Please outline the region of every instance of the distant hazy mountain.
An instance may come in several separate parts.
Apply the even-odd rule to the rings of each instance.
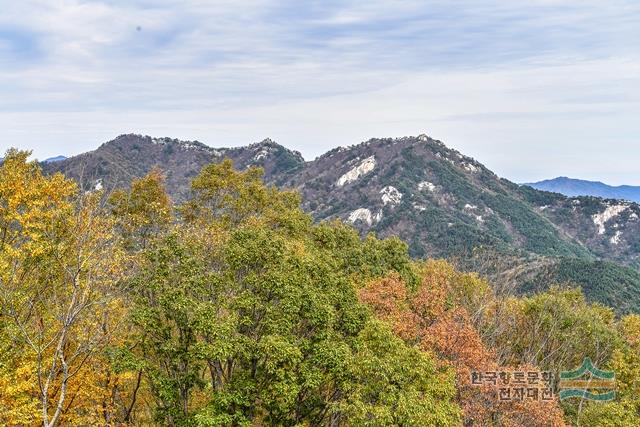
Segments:
[[[549,191],[563,194],[570,197],[579,196],[592,196],[601,197],[607,199],[620,199],[640,202],[640,186],[612,186],[599,182],[582,180],[565,177],[560,177],[533,183],[524,184],[539,190]]]
[[[43,161],[43,163],[51,163],[65,160],[67,157],[61,155],[53,157],[49,158],[48,158]]]

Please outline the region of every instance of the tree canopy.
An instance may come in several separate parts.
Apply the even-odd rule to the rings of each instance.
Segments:
[[[580,290],[552,287],[546,292],[524,297],[495,294],[490,284],[475,274],[461,273],[444,260],[412,261],[405,243],[396,238],[360,237],[357,231],[339,221],[316,223],[301,208],[298,194],[263,185],[259,168],[236,171],[230,161],[209,165],[193,180],[191,199],[176,207],[164,191],[164,178],[158,169],[132,183],[129,189],[81,193],[75,183],[61,175],[45,176],[27,152],[10,150],[0,166],[0,424],[21,426],[152,425],[181,426],[490,426],[636,425],[640,411],[640,322],[635,314],[618,320],[609,308],[586,302]],[[557,370],[576,367],[586,357],[617,374],[619,400],[605,404],[551,400],[499,401],[496,388],[474,386],[471,375],[476,371]]]

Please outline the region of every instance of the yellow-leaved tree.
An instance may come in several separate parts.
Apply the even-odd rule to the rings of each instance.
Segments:
[[[101,194],[79,194],[75,184],[61,175],[44,176],[37,163],[28,160],[29,153],[10,149],[0,169],[0,301],[2,309],[1,339],[10,352],[3,355],[5,365],[11,367],[12,377],[4,377],[1,381],[14,381],[12,401],[1,403],[10,406],[5,413],[13,418],[2,421],[8,424],[29,425],[36,422],[47,427],[95,424],[87,417],[100,416],[94,387],[98,385],[91,364],[102,357],[102,349],[107,345],[115,328],[109,324],[119,322],[109,316],[119,304],[117,280],[122,273],[118,246],[114,236],[111,216],[101,214]]]

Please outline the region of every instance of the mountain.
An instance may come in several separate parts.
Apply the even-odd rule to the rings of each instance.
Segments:
[[[281,187],[296,189],[301,193],[304,207],[317,221],[339,219],[351,223],[364,234],[372,232],[381,237],[398,236],[408,243],[411,254],[416,257],[442,257],[454,260],[461,268],[482,273],[498,285],[521,293],[542,288],[552,283],[578,283],[590,299],[605,302],[622,312],[640,311],[640,220],[640,206],[631,202],[586,196],[569,197],[516,184],[499,177],[476,160],[446,147],[442,142],[426,136],[373,139],[354,146],[337,148],[307,163],[298,152],[292,151],[268,139],[245,147],[213,148],[199,142],[135,135],[123,135],[102,145],[97,150],[57,162],[44,164],[43,168],[50,173],[59,171],[79,180],[84,191],[103,188],[107,190],[128,185],[131,179],[142,176],[156,166],[166,173],[167,189],[177,203],[189,195],[189,182],[204,165],[230,157],[238,170],[257,165],[265,169],[265,182]]]
[[[478,162],[454,150],[448,149],[444,144],[423,135],[415,138],[375,139],[347,149],[334,150],[307,164],[303,172],[294,175],[285,185],[296,188],[302,193],[306,208],[318,219],[340,217],[366,232],[372,231],[382,236],[398,235],[409,243],[413,255],[447,257],[454,255],[469,255],[476,247],[490,247],[498,249],[519,249],[545,255],[570,256],[589,256],[589,250],[560,230],[528,200],[528,194],[512,183],[497,176]]]
[[[49,158],[48,158],[43,161],[43,163],[51,163],[61,161],[67,159],[67,157],[61,155],[53,157]]]
[[[338,217],[350,222],[365,232],[372,231],[382,236],[397,235],[409,243],[413,254],[417,256],[451,256],[468,255],[480,247],[511,251],[515,250],[546,256],[579,257],[589,259],[605,258],[628,264],[635,262],[640,244],[640,223],[637,219],[640,209],[637,204],[589,197],[571,198],[518,185],[499,177],[475,160],[446,147],[442,142],[423,136],[393,139],[374,139],[352,147],[335,149],[311,162],[284,181],[282,185],[298,189],[302,193],[305,208],[319,220]]]
[[[554,192],[569,196],[593,196],[611,199],[629,200],[636,202],[640,202],[640,186],[631,186],[627,185],[619,186],[612,186],[599,182],[582,180],[565,177],[559,177],[553,179],[524,184],[539,190]]]
[[[126,134],[103,144],[96,150],[56,162],[43,164],[43,169],[47,172],[60,172],[79,181],[84,191],[105,188],[108,192],[115,188],[127,186],[132,179],[143,176],[155,167],[161,168],[166,175],[167,190],[176,202],[182,201],[189,191],[190,181],[207,164],[229,158],[233,160],[236,167],[243,169],[250,166],[259,166],[265,168],[265,179],[269,182],[280,177],[284,177],[291,171],[304,165],[304,160],[300,153],[289,150],[269,139],[245,147],[233,148],[212,148],[198,141],[183,141],[175,139]]]

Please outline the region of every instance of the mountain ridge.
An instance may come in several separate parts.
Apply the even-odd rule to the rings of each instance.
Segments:
[[[623,312],[640,308],[640,279],[625,270],[637,271],[640,266],[640,207],[636,203],[585,196],[569,197],[516,184],[498,176],[478,161],[446,146],[443,142],[423,135],[394,138],[375,138],[345,147],[337,147],[307,162],[301,154],[268,139],[242,147],[213,148],[200,142],[127,134],[102,144],[98,149],[58,162],[43,164],[46,173],[61,172],[78,180],[85,191],[127,186],[131,179],[145,175],[153,168],[160,167],[166,176],[167,190],[176,203],[188,196],[190,181],[204,165],[229,157],[240,171],[252,166],[263,167],[265,183],[300,191],[304,209],[318,221],[338,219],[350,223],[364,235],[371,232],[382,237],[398,236],[408,243],[411,256],[457,259],[461,267],[476,270],[494,280],[506,281],[507,266],[497,269],[487,266],[479,269],[478,251],[531,262],[534,267],[544,258],[544,268],[533,268],[527,276],[512,274],[514,287],[524,290],[542,286],[538,275],[544,273],[568,281],[575,277],[575,282],[593,291],[588,297],[618,305]],[[580,271],[599,261],[608,261],[599,277],[623,277],[627,283],[592,284]],[[623,286],[626,291],[602,290]],[[638,297],[627,301],[636,289]],[[565,260],[580,260],[582,264]]]
[[[260,166],[265,169],[265,177],[268,181],[273,174],[284,174],[287,169],[294,168],[304,162],[300,153],[287,149],[269,139],[242,147],[226,148],[214,148],[198,141],[185,141],[169,137],[155,138],[147,135],[131,134],[122,134],[112,140],[103,143],[97,149],[53,163],[46,163],[42,165],[46,172],[60,172],[77,180],[84,191],[94,190],[98,186],[110,190],[115,188],[127,186],[131,179],[143,176],[156,166],[162,169],[166,176],[167,191],[178,202],[188,194],[190,180],[207,164],[219,161],[226,157],[231,158],[237,167]]]
[[[41,162],[45,163],[48,163],[60,161],[67,159],[67,157],[62,155],[58,155],[58,156],[51,157],[46,159]]]

